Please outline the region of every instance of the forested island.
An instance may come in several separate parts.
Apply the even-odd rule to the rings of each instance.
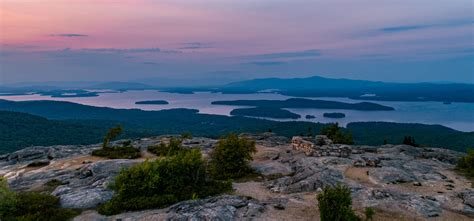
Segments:
[[[169,104],[169,102],[164,100],[150,100],[148,101],[139,101],[135,102],[135,104],[144,105],[164,105]]]
[[[300,115],[294,113],[287,110],[277,108],[265,107],[258,107],[254,108],[241,108],[232,110],[230,113],[233,116],[241,116],[262,117],[269,118],[282,119],[296,119],[300,118]]]
[[[215,101],[211,104],[218,105],[223,105],[246,106],[262,107],[273,108],[305,108],[328,109],[343,109],[350,110],[373,111],[391,111],[395,109],[392,107],[386,106],[375,103],[369,102],[349,103],[334,101],[319,100],[296,98],[292,98],[285,100],[245,100],[223,101]]]
[[[333,112],[335,113],[324,113],[323,116],[327,118],[345,118],[346,115],[343,113]]]
[[[39,94],[43,96],[49,96],[57,98],[64,98],[83,97],[95,97],[99,96],[99,93],[97,92],[93,92],[85,90],[52,90],[50,91],[44,91],[36,92]]]

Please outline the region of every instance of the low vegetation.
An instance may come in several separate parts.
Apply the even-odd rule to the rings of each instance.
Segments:
[[[467,177],[474,178],[474,151],[473,149],[469,149],[466,155],[460,158],[458,161],[456,168],[460,171],[464,173]]]
[[[59,198],[48,194],[37,193],[33,192],[17,193],[9,190],[7,182],[4,178],[0,177],[0,220],[11,220],[34,221],[57,221],[70,220],[80,212],[70,209],[61,208],[59,202]]]
[[[109,143],[123,132],[123,129],[121,125],[111,128],[105,136],[103,141],[102,148],[97,150],[92,151],[92,155],[95,156],[105,157],[111,159],[130,159],[139,158],[141,155],[139,149],[133,147],[130,141],[123,142],[121,146],[110,146]]]
[[[115,190],[116,194],[113,199],[99,207],[99,213],[108,215],[115,214],[126,211],[140,210],[154,208],[162,208],[183,200],[195,199],[214,195],[231,190],[232,186],[230,182],[211,180],[206,171],[205,163],[198,149],[188,151],[179,151],[176,155],[142,163],[128,169],[122,171],[116,178],[111,188]]]
[[[49,165],[50,162],[48,161],[35,161],[27,165],[27,167],[41,167]]]
[[[146,149],[150,152],[158,156],[173,156],[183,151],[189,151],[189,149],[187,148],[182,147],[181,143],[183,142],[179,139],[175,137],[171,138],[168,144],[163,143],[163,142],[158,145],[154,146],[150,146]]]
[[[342,144],[354,144],[352,136],[352,134],[350,131],[344,132],[342,128],[336,123],[333,123],[323,127],[320,133],[323,135],[325,135],[329,138],[335,143]]]
[[[249,174],[254,173],[250,166],[250,162],[253,160],[252,154],[256,152],[255,142],[244,138],[240,138],[235,134],[231,133],[226,137],[219,140],[218,144],[210,154],[209,171],[214,178],[223,180],[221,179],[239,178]]]
[[[352,204],[351,191],[348,187],[342,185],[338,185],[335,187],[325,187],[321,193],[317,195],[318,205],[320,213],[320,217],[321,221],[359,221],[366,220],[364,221],[372,220],[375,212],[372,208],[366,208],[364,212],[366,218],[364,219],[358,216],[352,208]]]

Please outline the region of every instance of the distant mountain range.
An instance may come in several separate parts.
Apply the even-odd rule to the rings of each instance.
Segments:
[[[450,102],[474,102],[474,84],[448,83],[395,83],[376,81],[341,79],[326,78],[318,76],[304,78],[269,78],[240,81],[215,87],[209,87],[198,86],[192,87],[182,87],[174,85],[170,83],[166,86],[156,86],[156,82],[151,82],[152,84],[137,82],[62,82],[28,83],[0,86],[0,93],[9,93],[13,94],[33,92],[40,92],[56,90],[104,89],[125,91],[126,90],[139,90],[154,89],[177,93],[191,93],[194,91],[207,91],[227,93],[241,93],[274,92],[290,96],[303,97],[347,97],[352,99],[367,100],[392,101],[436,101],[449,103]]]
[[[227,93],[251,93],[265,91],[274,91],[285,95],[307,97],[348,97],[354,99],[391,101],[413,101],[468,102],[474,102],[474,84],[446,83],[394,83],[375,81],[325,78],[316,76],[305,78],[291,78],[287,79],[277,78],[270,78],[249,80],[231,83],[221,87],[215,90]]]

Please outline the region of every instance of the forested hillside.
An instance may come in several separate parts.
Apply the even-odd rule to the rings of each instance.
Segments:
[[[231,132],[240,133],[258,133],[270,131],[289,137],[296,135],[314,135],[319,133],[324,124],[307,122],[283,122],[243,117],[232,117],[216,115],[200,114],[195,110],[183,109],[178,109],[158,111],[145,111],[134,109],[117,109],[89,106],[67,102],[49,101],[36,101],[16,102],[0,100],[0,110],[7,110],[0,113],[0,151],[12,151],[16,149],[33,145],[80,144],[89,144],[101,142],[103,136],[108,128],[118,124],[124,125],[125,131],[123,138],[128,138],[168,134],[180,134],[184,132],[189,132],[196,136],[203,136],[216,138]],[[474,133],[462,132],[438,125],[380,123],[369,122],[367,123],[350,123],[347,128],[352,132],[355,144],[365,144],[376,145],[386,143],[398,144],[403,141],[404,136],[412,136],[418,144],[464,151],[474,144]],[[27,114],[13,113],[8,111],[22,112]]]

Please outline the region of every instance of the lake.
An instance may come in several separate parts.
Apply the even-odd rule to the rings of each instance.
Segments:
[[[388,106],[394,107],[396,111],[368,111],[295,108],[287,109],[302,116],[299,120],[325,123],[332,122],[337,122],[344,126],[348,123],[352,122],[371,121],[378,121],[408,123],[438,124],[462,131],[474,131],[474,103],[460,103],[444,104],[441,102],[403,102],[381,101],[370,101]],[[229,115],[230,111],[239,106],[212,105],[211,102],[222,100],[255,100],[259,99],[278,100],[284,100],[293,97],[272,93],[240,94],[227,94],[204,92],[200,92],[192,94],[183,94],[162,92],[151,90],[145,91],[129,91],[118,93],[101,93],[96,97],[53,98],[49,96],[43,96],[36,94],[12,96],[0,96],[0,99],[17,101],[36,100],[47,100],[68,101],[82,104],[102,107],[121,108],[129,109],[134,108],[146,110],[157,110],[177,108],[183,108],[198,109],[200,113],[224,115]],[[165,100],[170,103],[166,105],[138,105],[134,102],[145,100]],[[322,114],[328,112],[340,112],[346,114],[346,118],[338,119],[324,118]],[[339,101],[351,103],[361,102],[361,100],[354,100],[347,98],[333,98],[319,97],[309,99],[315,99]],[[304,119],[305,115],[315,115],[316,119]]]

